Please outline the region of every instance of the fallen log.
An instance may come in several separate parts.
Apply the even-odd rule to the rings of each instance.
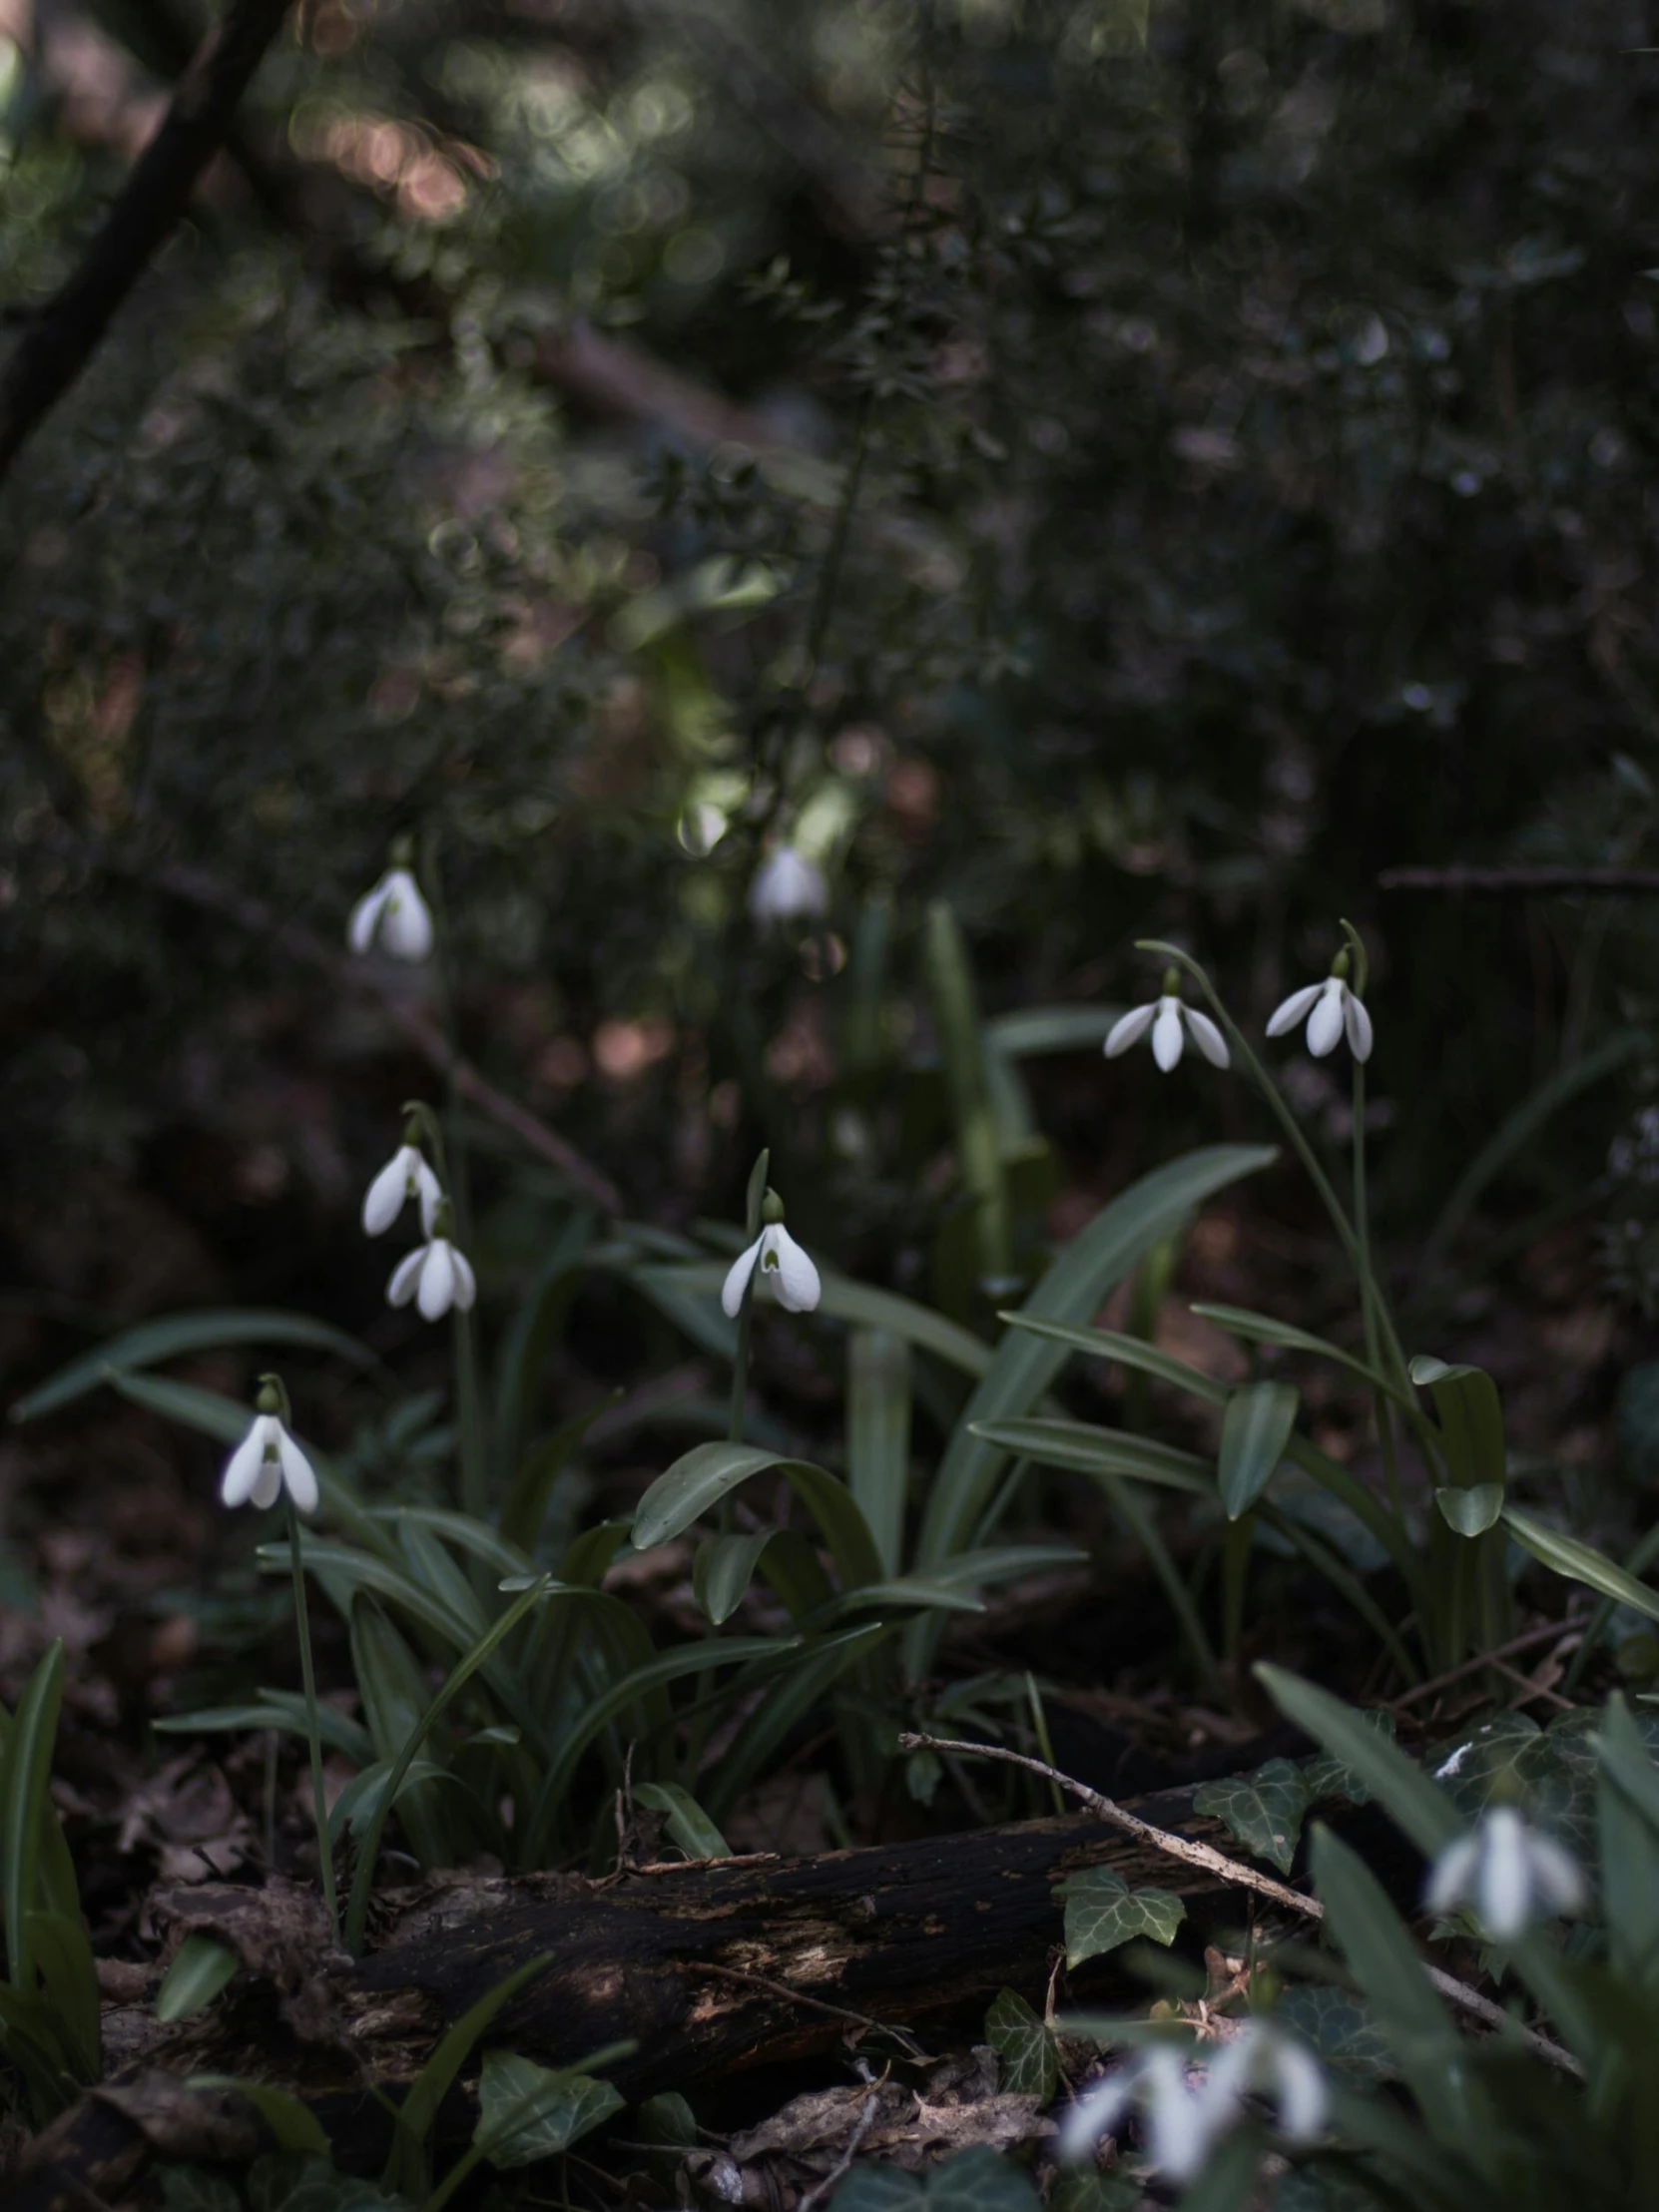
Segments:
[[[1197,1934],[1241,1922],[1253,1901],[1221,1880],[1083,1815],[796,1860],[773,1856],[630,1868],[604,1881],[563,1874],[492,1878],[455,1874],[378,1897],[374,1949],[355,1963],[330,1951],[320,1904],[312,1891],[275,1880],[262,1890],[223,1884],[158,1892],[149,1909],[166,1956],[190,1932],[210,1933],[236,1950],[247,1969],[205,2014],[162,2028],[148,2007],[112,2007],[105,2021],[115,2087],[93,2092],[34,2144],[7,2202],[22,2212],[64,2212],[127,2194],[143,2164],[228,2124],[223,2096],[181,2106],[179,2083],[196,2072],[259,2077],[295,2090],[319,2116],[343,2165],[372,2165],[384,2142],[385,2114],[369,2090],[395,2092],[415,2076],[442,2031],[516,1966],[545,1951],[550,1962],[495,2021],[488,2037],[552,2066],[573,2063],[605,2043],[631,2038],[635,2053],[606,2071],[631,2100],[668,2087],[684,2089],[748,2065],[809,2057],[847,2042],[901,2056],[930,2018],[1013,1985],[1039,1995],[1061,1944],[1060,1882],[1086,1868],[1111,1867],[1132,1887],[1155,1886],[1183,1895]],[[1143,1818],[1195,1840],[1223,1838],[1182,1793],[1137,1802]]]

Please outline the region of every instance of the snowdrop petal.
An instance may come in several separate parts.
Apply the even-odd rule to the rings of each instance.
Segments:
[[[1189,1030],[1204,1056],[1215,1066],[1226,1069],[1230,1063],[1229,1049],[1221,1031],[1211,1017],[1200,1010],[1183,1005],[1182,1011]]]
[[[1167,995],[1160,1000],[1152,1030],[1152,1050],[1158,1066],[1164,1072],[1170,1072],[1181,1060],[1184,1042],[1180,1001]]]
[[[276,1504],[280,1493],[282,1476],[279,1459],[268,1459],[263,1460],[251,1494],[251,1501],[257,1508],[268,1509]]]
[[[1355,1058],[1362,1062],[1368,1060],[1373,1050],[1374,1036],[1372,1021],[1362,1001],[1350,989],[1345,995],[1345,1024],[1349,1044]]]
[[[357,901],[352,910],[348,925],[348,942],[352,951],[361,955],[369,950],[382,911],[390,895],[389,877],[383,877],[374,887]]]
[[[414,1249],[399,1262],[388,1283],[386,1295],[388,1303],[395,1308],[405,1306],[414,1298],[429,1247],[424,1245]]]
[[[277,1435],[280,1475],[296,1508],[306,1514],[314,1512],[318,1502],[318,1484],[313,1470],[305,1455],[283,1426],[278,1423]]]
[[[415,1152],[411,1171],[420,1212],[423,1233],[429,1240],[434,1230],[437,1208],[443,1196],[442,1186],[435,1172],[420,1153]]]
[[[1183,2182],[1193,2179],[1204,2165],[1214,2134],[1200,2097],[1187,2087],[1185,2060],[1176,2050],[1152,2049],[1144,2059],[1142,2098],[1147,2118],[1149,2151],[1156,2168],[1173,2181]]]
[[[418,1283],[417,1304],[419,1312],[427,1321],[437,1321],[448,1310],[454,1298],[455,1276],[451,1247],[446,1239],[438,1238],[427,1245]]]
[[[408,961],[422,961],[430,954],[433,940],[433,928],[428,908],[412,874],[407,869],[393,869],[385,879],[386,893],[379,934],[385,950],[395,957]]]
[[[1585,1888],[1580,1868],[1570,1853],[1549,1837],[1533,1832],[1529,1840],[1532,1874],[1539,1897],[1558,1913],[1572,1915],[1581,1909],[1585,1899]]]
[[[1319,999],[1309,1019],[1307,1030],[1308,1049],[1315,1057],[1324,1057],[1333,1051],[1343,1032],[1343,1004],[1344,986],[1339,978],[1332,977],[1322,986]]]
[[[1104,1052],[1108,1058],[1118,1057],[1140,1039],[1151,1025],[1159,1010],[1158,1003],[1150,1003],[1132,1009],[1117,1020],[1109,1031],[1105,1041]]]
[[[269,1421],[274,1421],[275,1416],[257,1415],[247,1435],[226,1464],[221,1482],[221,1500],[227,1507],[236,1507],[248,1502],[253,1495],[264,1463]]]
[[[822,871],[791,845],[782,845],[765,860],[757,872],[750,887],[749,902],[752,918],[765,923],[800,918],[822,918],[828,914],[830,903],[829,885]]]
[[[1278,2120],[1281,2133],[1292,2141],[1312,2141],[1325,2130],[1329,2098],[1323,2070],[1312,2054],[1287,2036],[1275,2032],[1271,2042],[1272,2062],[1276,2076]]]
[[[781,1224],[768,1231],[769,1255],[775,1258],[776,1292],[780,1305],[790,1312],[808,1312],[818,1308],[822,1294],[821,1279],[815,1264],[803,1248]]]
[[[1061,2157],[1069,2162],[1090,2156],[1101,2138],[1114,2130],[1128,2108],[1134,2092],[1135,2075],[1131,2067],[1124,2067],[1105,2079],[1072,2104],[1063,2121],[1058,2145]]]
[[[761,1255],[766,1240],[764,1233],[734,1261],[725,1281],[722,1292],[722,1307],[728,1318],[736,1318],[740,1311],[745,1291]]]
[[[1526,1832],[1519,1815],[1510,1807],[1497,1807],[1485,1818],[1476,1909],[1484,1932],[1500,1941],[1513,1938],[1523,1932],[1530,1914],[1532,1887]]]
[[[1323,985],[1316,983],[1305,986],[1293,993],[1280,1004],[1267,1023],[1266,1034],[1270,1037],[1277,1037],[1287,1033],[1298,1025],[1310,1012],[1321,994]]]
[[[1434,1862],[1425,1891],[1424,1902],[1428,1912],[1443,1915],[1455,1910],[1467,1894],[1479,1860],[1480,1840],[1477,1834],[1470,1833],[1456,1840],[1444,1850]]]
[[[470,1263],[458,1249],[451,1246],[446,1248],[449,1252],[454,1272],[453,1302],[456,1308],[463,1312],[471,1309],[476,1299],[476,1278]]]
[[[374,1177],[365,1194],[362,1209],[362,1226],[368,1236],[378,1236],[391,1226],[405,1202],[410,1175],[411,1147],[402,1147]]]

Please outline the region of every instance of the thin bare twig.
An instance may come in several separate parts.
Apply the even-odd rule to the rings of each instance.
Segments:
[[[1308,1920],[1320,1923],[1326,1918],[1324,1904],[1206,1845],[1155,1827],[1094,1790],[1041,1761],[998,1746],[904,1732],[898,1739],[899,1749],[928,1748],[938,1753],[983,1757],[1025,1769],[1060,1787],[1109,1825],[1168,1856],[1212,1874],[1228,1884],[1255,1891]],[[1495,2029],[1511,2029],[1516,2025],[1499,2005],[1442,1970],[1424,1963],[1424,1971],[1439,1993],[1470,2016]],[[1583,2069],[1571,2054],[1537,2031],[1522,2027],[1519,2032],[1535,2054],[1560,2070],[1581,2076]]]
[[[712,1961],[686,1959],[683,1963],[686,1969],[737,1982],[741,1985],[762,1989],[799,2006],[857,2024],[865,2029],[893,2038],[914,2058],[926,2057],[922,2047],[907,2030],[844,2007],[809,1995],[784,1982]]]
[[[1495,1648],[1477,1654],[1437,1677],[1412,1686],[1389,1702],[1389,1710],[1398,1711],[1464,1679],[1503,1659],[1507,1659],[1558,1637],[1569,1649],[1581,1641],[1581,1634],[1570,1621],[1537,1624]]]
[[[1382,870],[1378,877],[1380,888],[1507,895],[1530,895],[1576,893],[1615,895],[1659,893],[1659,870],[1617,867],[1529,866],[1475,866],[1456,864],[1443,867],[1402,866]]]
[[[874,2123],[880,2108],[879,2084],[865,2099],[852,2132],[841,2156],[830,2173],[800,2199],[796,2212],[814,2212],[821,2203],[825,2202],[849,2170],[858,2151]]]

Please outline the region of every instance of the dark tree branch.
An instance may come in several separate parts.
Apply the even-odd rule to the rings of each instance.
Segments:
[[[1451,865],[1444,867],[1397,867],[1383,870],[1377,879],[1382,889],[1511,895],[1555,895],[1571,893],[1608,895],[1653,894],[1659,891],[1659,870],[1612,867]]]
[[[142,154],[76,272],[31,320],[0,376],[0,478],[45,416],[86,366],[119,307],[188,206],[195,188],[232,127],[236,108],[286,16],[288,0],[233,0],[227,16],[206,38],[181,83],[160,129]]]

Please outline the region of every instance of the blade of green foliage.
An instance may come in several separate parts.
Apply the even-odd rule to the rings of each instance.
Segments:
[[[1506,1457],[1501,1406],[1494,1382],[1483,1370],[1465,1365],[1450,1366],[1430,1356],[1418,1356],[1408,1364],[1411,1382],[1429,1390],[1435,1405],[1439,1438],[1451,1483],[1458,1486],[1502,1486],[1506,1476]]]
[[[1072,1051],[1098,1050],[1123,1009],[1104,1005],[1078,1006],[1030,1006],[990,1018],[983,1026],[988,1048],[1014,1059]]]
[[[1270,1316],[1225,1304],[1193,1303],[1190,1312],[1249,1342],[1308,1354],[1340,1364],[1363,1378],[1374,1386],[1398,1399],[1400,1392],[1385,1377],[1370,1366],[1364,1358],[1308,1332]]]
[[[538,1379],[558,1333],[596,1223],[592,1213],[579,1209],[565,1220],[547,1252],[529,1292],[517,1306],[501,1347],[496,1367],[494,1431],[503,1474],[511,1473],[515,1490],[523,1477],[521,1444],[533,1411]],[[502,1534],[513,1535],[502,1509]],[[530,1537],[516,1536],[518,1541],[533,1545],[534,1531]]]
[[[693,1594],[700,1609],[713,1626],[720,1627],[735,1613],[747,1592],[760,1558],[777,1531],[769,1530],[708,1536],[699,1541],[693,1560]]]
[[[883,1574],[896,1575],[902,1567],[905,1510],[908,1492],[911,1413],[909,1345],[890,1331],[859,1329],[849,1334],[847,1350],[846,1448],[849,1486],[870,1533]]]
[[[295,2094],[266,2082],[221,2073],[203,2073],[187,2077],[186,2088],[236,2093],[253,2104],[280,2151],[312,2153],[332,2164],[329,2142],[316,2118]]]
[[[301,1315],[263,1309],[230,1309],[177,1315],[137,1326],[79,1357],[13,1404],[9,1418],[20,1423],[57,1410],[122,1374],[201,1352],[233,1346],[281,1345],[331,1352],[366,1370],[379,1367],[378,1358],[358,1341],[336,1328]]]
[[[1600,1886],[1610,1955],[1615,1969],[1651,1995],[1659,1994],[1659,1771],[1636,1729],[1622,1697],[1614,1695],[1603,1714],[1598,1742],[1597,1800]]]
[[[520,1457],[499,1516],[501,1539],[532,1556],[538,1543],[553,1485],[593,1421],[617,1404],[624,1394],[620,1386],[585,1411],[566,1421]]]
[[[857,1283],[821,1268],[822,1294],[818,1312],[859,1328],[884,1329],[935,1355],[948,1365],[974,1377],[988,1373],[993,1357],[991,1347],[946,1318],[902,1296]],[[675,1288],[697,1301],[719,1297],[730,1264],[726,1262],[706,1262],[672,1268],[642,1267],[635,1271],[639,1280]]]
[[[1059,1893],[1064,1900],[1064,1936],[1068,1966],[1073,1968],[1141,1936],[1168,1947],[1186,1914],[1183,1902],[1173,1894],[1157,1888],[1130,1889],[1121,1876],[1107,1867],[1085,1869],[1062,1883]]]
[[[724,1836],[688,1789],[674,1782],[646,1782],[633,1785],[634,1798],[641,1804],[666,1816],[669,1835],[691,1860],[702,1861],[728,1858],[732,1855]]]
[[[107,1379],[120,1396],[228,1447],[242,1443],[253,1416],[249,1406],[212,1389],[140,1374],[112,1373]],[[316,1475],[323,1514],[358,1542],[385,1551],[390,1549],[384,1533],[376,1528],[355,1487],[337,1471],[329,1458],[299,1438]],[[285,1569],[288,1557],[284,1548],[282,1555]]]
[[[1267,1487],[1284,1456],[1300,1407],[1300,1392],[1293,1383],[1259,1381],[1232,1391],[1224,1414],[1217,1469],[1218,1488],[1229,1519],[1236,1520],[1251,1508]]]
[[[1434,1856],[1457,1835],[1462,1824],[1452,1803],[1390,1740],[1332,1694],[1278,1667],[1263,1662],[1253,1670],[1282,1713],[1363,1782],[1387,1813],[1425,1856]]]
[[[1056,1324],[1014,1312],[1001,1312],[997,1318],[1012,1328],[1024,1330],[1072,1350],[1147,1374],[1209,1403],[1222,1406],[1229,1399],[1229,1386],[1142,1339],[1102,1329]]]
[[[262,1729],[305,1737],[308,1725],[303,1699],[294,1693],[288,1703],[283,1693],[263,1689],[257,1701],[162,1718],[152,1724],[156,1732],[192,1735],[203,1733],[243,1733]],[[362,1766],[374,1758],[372,1739],[358,1723],[325,1702],[318,1705],[319,1734],[324,1745]]]
[[[1298,1518],[1280,1510],[1273,1500],[1263,1499],[1258,1508],[1263,1523],[1278,1532],[1322,1574],[1375,1633],[1407,1684],[1422,1680],[1422,1670],[1407,1650],[1389,1617],[1336,1551]]]
[[[387,1614],[370,1598],[360,1592],[350,1608],[350,1633],[353,1673],[378,1761],[390,1763],[419,1722],[430,1695],[426,1672]],[[408,1845],[423,1869],[454,1865],[465,1855],[458,1826],[449,1819],[450,1808],[444,1794],[428,1784],[416,1784],[402,1792],[397,1811]]]
[[[1434,1490],[1435,1504],[1444,1522],[1457,1534],[1471,1539],[1485,1533],[1501,1516],[1505,1500],[1504,1486],[1494,1482],[1461,1487],[1441,1486]]]
[[[1058,1256],[1021,1309],[1026,1318],[1076,1325],[1089,1321],[1112,1289],[1130,1273],[1146,1251],[1216,1192],[1247,1174],[1267,1167],[1277,1155],[1271,1148],[1222,1146],[1200,1149],[1144,1177],[1104,1209]],[[979,1432],[986,1424],[1019,1419],[1027,1413],[1064,1364],[1068,1348],[1015,1328],[1000,1341],[992,1367],[976,1388],[931,1483],[917,1548],[916,1565],[928,1569],[985,1533],[979,1526],[1010,1449]],[[912,1664],[937,1641],[923,1631],[908,1653]]]
[[[101,2076],[101,1996],[90,1938],[80,1913],[31,1910],[26,1917],[27,1942],[65,2049],[81,2082],[96,2082]]]
[[[827,1701],[836,1682],[871,1654],[894,1632],[892,1624],[882,1622],[847,1629],[804,1648],[783,1673],[757,1712],[750,1716],[710,1782],[700,1784],[710,1812],[718,1820],[727,1820],[734,1805],[796,1728]],[[757,1669],[746,1669],[734,1687],[734,1696],[746,1695],[760,1677]]]
[[[23,2077],[32,2117],[38,2127],[44,2127],[77,2100],[83,2084],[63,2036],[63,2026],[54,2009],[38,1994],[0,1983],[0,2050]]]
[[[642,1551],[680,1534],[713,1505],[754,1474],[771,1471],[783,1474],[799,1494],[824,1535],[846,1588],[878,1579],[880,1560],[857,1504],[840,1480],[816,1464],[754,1446],[719,1440],[700,1444],[685,1454],[649,1487],[636,1510],[633,1532],[635,1548]]]
[[[13,1715],[0,1764],[0,1898],[2,1902],[9,1977],[16,1988],[30,1994],[34,1987],[34,1959],[27,1922],[39,1895],[43,1823],[51,1811],[47,1794],[62,1698],[64,1650],[61,1638],[54,1640],[34,1670]]]
[[[189,2017],[206,2008],[230,1983],[240,1968],[240,1957],[233,1948],[204,1931],[193,1931],[185,1936],[168,1969],[155,2000],[156,2018],[167,2023]]]
[[[1289,1760],[1273,1759],[1251,1774],[1206,1782],[1194,1793],[1194,1811],[1222,1821],[1236,1841],[1253,1856],[1269,1861],[1283,1873],[1290,1872],[1300,1839],[1303,1820],[1314,1799],[1303,1771]]]
[[[984,2038],[1001,2059],[999,2087],[1006,2094],[1035,2096],[1043,2106],[1051,2100],[1058,2082],[1058,2055],[1055,2037],[1042,2018],[1012,1989],[1003,1987],[985,2014]]]
[[[970,969],[960,927],[946,900],[936,899],[928,906],[925,935],[925,970],[955,1123],[958,1172],[973,1213],[979,1280],[994,1295],[1009,1289],[1012,1258],[1011,1218],[998,1130],[985,1079],[985,1053]]]
[[[548,1968],[553,1953],[543,1951],[512,1970],[482,1995],[444,2033],[427,2058],[397,2110],[381,2186],[416,2201],[425,2197],[429,2188],[429,2144],[440,2106],[479,2038],[513,1996]]]
[[[1092,1474],[1130,1477],[1207,1496],[1215,1495],[1215,1473],[1210,1463],[1196,1454],[1124,1431],[1076,1421],[1044,1418],[992,1420],[974,1424],[974,1433],[1008,1452],[1045,1464]]]
[[[1535,1558],[1561,1576],[1585,1584],[1616,1603],[1627,1605],[1651,1618],[1659,1621],[1659,1592],[1637,1579],[1592,1546],[1552,1528],[1520,1508],[1508,1504],[1502,1512],[1503,1524]]]

